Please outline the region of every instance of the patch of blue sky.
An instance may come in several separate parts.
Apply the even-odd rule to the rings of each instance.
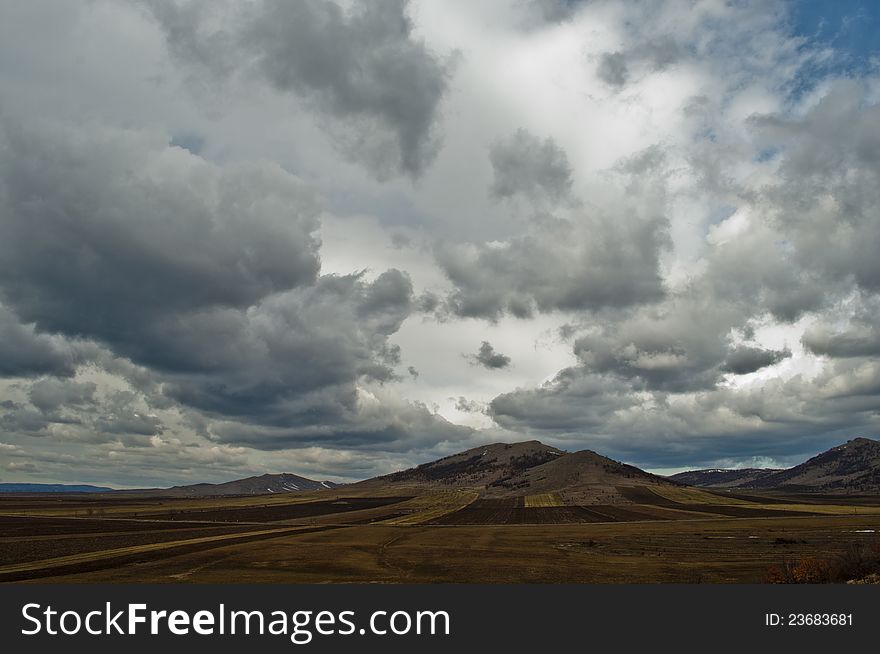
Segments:
[[[859,77],[878,70],[880,66],[880,3],[876,0],[789,0],[790,9],[789,20],[791,34],[803,39],[803,48],[826,53],[830,56],[818,56],[801,69],[790,85],[790,99],[795,101],[815,87],[818,82],[827,77]]]
[[[197,134],[189,133],[174,134],[169,144],[171,145],[185,149],[195,155],[200,155],[205,145],[205,139]]]
[[[755,162],[764,163],[773,159],[781,152],[781,148],[773,146],[775,147],[770,147],[764,148],[758,151],[754,158]]]

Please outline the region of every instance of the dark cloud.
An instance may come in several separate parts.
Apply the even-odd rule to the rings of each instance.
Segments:
[[[44,414],[36,409],[17,404],[15,407],[5,409],[0,415],[0,430],[6,433],[19,434],[38,435],[48,426],[49,422]]]
[[[875,410],[880,393],[880,367],[875,363],[843,363],[827,370],[810,382],[798,376],[786,381],[776,380],[762,386],[744,389],[718,388],[690,394],[642,393],[620,379],[592,373],[582,367],[564,369],[555,379],[536,389],[521,389],[498,396],[490,404],[489,413],[501,427],[559,444],[574,443],[645,466],[666,467],[680,465],[682,461],[699,459],[708,462],[724,459],[741,460],[756,456],[775,457],[791,456],[792,452],[816,452],[862,433],[875,433],[880,424]]]
[[[145,436],[150,436],[160,434],[164,431],[161,420],[157,416],[144,415],[133,410],[129,410],[124,412],[112,415],[99,417],[95,421],[95,427],[100,431],[107,434],[129,434]]]
[[[466,442],[475,430],[450,423],[420,403],[382,401],[367,391],[360,391],[352,400],[358,404],[336,410],[329,415],[335,422],[330,427],[320,420],[282,425],[271,425],[237,422],[218,423],[212,430],[212,440],[266,450],[283,449],[293,447],[316,446],[354,449],[362,451],[408,452],[418,448],[431,448],[442,442]]]
[[[276,89],[306,98],[321,117],[332,117],[344,128],[343,147],[354,157],[366,163],[370,171],[382,177],[394,169],[416,177],[421,174],[437,153],[436,126],[440,103],[446,91],[451,65],[439,57],[414,35],[407,0],[356,3],[347,11],[335,2],[312,0],[297,2],[266,0],[244,7],[185,5],[163,2],[147,3],[165,31],[172,51],[180,58],[227,78],[237,72],[246,75],[256,71]]]
[[[609,320],[599,328],[593,328],[575,339],[573,352],[588,371],[627,380],[636,388],[680,392],[713,387],[721,375],[719,367],[728,354],[727,335],[731,328],[740,326],[743,317],[733,306],[716,303],[696,293],[671,297],[663,304],[652,308],[635,311],[621,320]]]
[[[6,129],[0,137],[0,177],[3,219],[0,225],[0,282],[3,299],[24,321],[36,323],[38,330],[93,337],[112,345],[117,352],[139,358],[155,340],[154,326],[217,308],[246,308],[266,295],[314,282],[319,267],[316,205],[305,185],[272,164],[248,164],[218,168],[150,134],[93,129],[69,130],[47,126],[43,129]]]
[[[52,427],[64,426],[63,439],[81,444],[107,442],[122,436],[147,436],[162,433],[164,428],[161,420],[143,409],[141,394],[129,391],[118,391],[102,394],[98,394],[98,386],[95,382],[53,377],[47,377],[31,383],[27,389],[28,404],[12,403],[0,408],[5,409],[0,417],[0,428],[10,433],[22,433],[40,436],[49,436]]]
[[[505,313],[524,318],[537,312],[585,311],[655,302],[664,296],[664,286],[659,270],[660,252],[668,246],[667,221],[661,217],[640,218],[636,215],[627,215],[625,219],[616,220],[585,216],[576,224],[566,220],[546,217],[536,221],[529,233],[504,242],[468,246],[448,244],[438,246],[435,253],[438,262],[456,289],[446,299],[446,308],[457,316],[496,319]]]
[[[563,437],[575,433],[588,434],[604,428],[611,416],[617,411],[631,407],[639,402],[631,395],[631,389],[624,383],[598,375],[589,374],[582,368],[573,368],[562,369],[554,379],[535,389],[520,389],[497,396],[489,403],[488,413],[500,426],[519,433],[543,433],[550,436]]]
[[[44,413],[54,412],[62,407],[92,405],[96,402],[95,393],[98,387],[92,382],[82,382],[53,378],[46,378],[33,383],[29,390],[29,399],[32,405]]]
[[[219,416],[235,416],[269,424],[324,424],[330,429],[341,416],[355,416],[358,409],[356,383],[361,377],[381,382],[394,379],[395,350],[387,344],[387,336],[395,331],[411,310],[412,291],[409,279],[401,272],[391,269],[369,284],[359,275],[321,277],[314,286],[270,297],[246,313],[227,309],[179,319],[170,325],[163,325],[157,345],[164,345],[167,361],[160,361],[168,370],[166,392],[179,401]]]
[[[79,358],[75,348],[64,338],[36,332],[34,325],[22,325],[11,311],[0,304],[0,377],[19,377],[49,374],[60,376],[73,376]]]
[[[157,435],[164,432],[164,426],[160,418],[145,411],[140,406],[140,394],[130,391],[115,391],[104,397],[100,407],[100,412],[93,421],[95,429],[102,433],[112,435],[127,434],[125,435],[147,436]]]
[[[508,139],[494,143],[490,149],[489,158],[493,168],[494,178],[490,191],[495,198],[509,198],[520,195],[535,203],[557,203],[568,197],[571,191],[572,179],[572,170],[565,152],[552,138],[542,140],[521,127]]]
[[[804,347],[815,354],[838,358],[871,357],[880,357],[880,296],[863,294],[856,299],[848,325],[834,324],[825,319],[818,321],[805,330],[801,340]]]
[[[474,365],[479,365],[487,369],[492,370],[504,369],[510,366],[511,362],[511,358],[499,352],[496,352],[493,346],[487,341],[482,341],[481,345],[477,353],[469,356]]]
[[[871,357],[880,356],[880,331],[874,326],[859,326],[843,331],[835,331],[824,325],[810,327],[802,336],[802,343],[807,349],[816,354],[839,358],[854,357]]]
[[[297,435],[281,442],[316,442],[401,440],[409,423],[424,434],[445,440],[460,431],[430,412],[401,403],[392,408],[371,409],[358,385],[395,381],[401,349],[388,341],[415,307],[410,276],[392,268],[367,281],[363,274],[318,276],[317,206],[305,185],[276,166],[260,164],[213,165],[150,134],[123,131],[50,128],[5,133],[0,174],[3,221],[0,225],[0,289],[4,302],[40,330],[99,342],[88,361],[129,380],[148,406],[168,408],[173,403],[240,426],[226,433],[252,434],[246,423],[288,428]],[[70,413],[100,434],[154,435],[163,433],[162,421],[130,398],[118,406],[109,398],[96,416]],[[31,391],[44,426],[69,415],[50,415],[50,405],[72,399],[73,386],[43,381]],[[62,337],[43,336],[20,326],[4,327],[44,348],[44,359],[66,374],[74,372],[74,362],[65,363]],[[16,420],[39,430],[39,419],[20,412]],[[248,444],[261,447],[254,436]]]
[[[729,353],[721,369],[723,371],[741,375],[751,373],[791,357],[791,352],[787,350],[770,350],[757,347],[741,346]]]

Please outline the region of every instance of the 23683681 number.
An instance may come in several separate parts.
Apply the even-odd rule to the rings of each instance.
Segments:
[[[852,626],[852,614],[836,613],[792,613],[788,615],[787,626]]]

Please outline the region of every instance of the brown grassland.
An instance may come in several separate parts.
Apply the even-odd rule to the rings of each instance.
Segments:
[[[355,487],[273,496],[184,499],[141,497],[136,495],[0,496],[0,582],[263,583],[418,582],[507,583],[746,583],[824,578],[799,571],[854,551],[880,551],[880,497],[745,495],[685,488],[636,486],[617,488],[628,503],[576,506],[563,504],[554,493],[508,498],[482,498],[477,490],[458,489],[442,491],[395,487],[393,493]]]

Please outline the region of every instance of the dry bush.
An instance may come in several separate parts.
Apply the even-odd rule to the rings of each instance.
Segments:
[[[766,570],[764,576],[764,583],[792,584],[842,583],[880,573],[880,540],[867,544],[851,544],[842,552],[826,558],[814,557],[807,557],[792,561],[788,560],[773,565]]]

